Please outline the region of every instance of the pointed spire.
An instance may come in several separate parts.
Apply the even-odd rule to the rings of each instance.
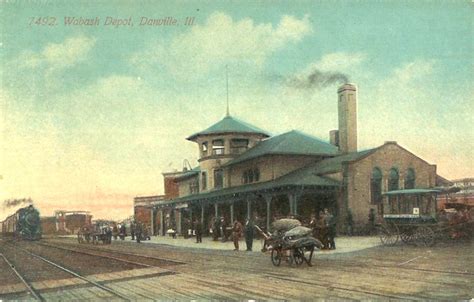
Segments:
[[[227,102],[227,105],[226,116],[230,116],[229,103],[229,97],[228,80],[228,65],[226,65],[226,86],[227,100],[226,98]]]

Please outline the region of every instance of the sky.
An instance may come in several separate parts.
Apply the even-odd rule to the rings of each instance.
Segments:
[[[196,167],[198,150],[195,144],[184,139],[190,135],[206,128],[224,117],[226,108],[226,65],[228,71],[230,111],[232,115],[274,134],[296,129],[329,141],[329,131],[337,128],[337,87],[346,79],[358,86],[358,134],[359,150],[374,147],[393,140],[437,167],[438,174],[449,179],[473,177],[474,117],[473,38],[473,4],[469,1],[200,1],[28,1],[2,0],[1,6],[0,164],[0,201],[16,198],[31,198],[44,216],[52,215],[55,210],[89,210],[97,218],[121,219],[133,214],[133,196],[163,194],[162,173],[182,169],[185,158]],[[176,25],[139,25],[149,20],[165,18]],[[0,220],[15,210],[4,204],[0,206]],[[75,25],[82,20],[89,24],[98,19],[98,25]],[[185,24],[187,18],[194,18],[194,24]]]

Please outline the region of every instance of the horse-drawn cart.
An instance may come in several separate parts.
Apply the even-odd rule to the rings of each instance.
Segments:
[[[315,248],[321,249],[322,245],[318,240],[310,236],[311,232],[311,229],[301,226],[301,224],[298,220],[292,219],[282,219],[273,223],[274,232],[272,234],[262,231],[260,228],[256,227],[258,231],[262,234],[265,240],[262,252],[270,251],[272,264],[278,267],[284,259],[289,265],[295,264],[297,267],[304,263],[312,267],[312,259]]]
[[[101,242],[104,244],[110,244],[111,242],[111,233],[109,233],[95,232],[93,228],[90,226],[84,226],[78,231],[77,238],[79,243],[86,243],[99,244],[97,243]]]
[[[467,217],[461,217],[461,219],[448,219],[444,216],[445,212],[437,210],[437,206],[436,195],[441,191],[430,189],[406,189],[402,190],[390,191],[384,194],[386,197],[383,206],[384,211],[383,222],[379,227],[379,236],[382,243],[389,246],[395,245],[400,240],[407,244],[414,244],[418,246],[430,246],[434,245],[437,239],[449,236],[454,232],[470,235],[474,227],[472,219]]]

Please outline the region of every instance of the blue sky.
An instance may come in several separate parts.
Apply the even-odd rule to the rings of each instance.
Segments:
[[[202,1],[39,1],[35,3],[14,1],[1,3],[2,25],[1,60],[2,70],[0,130],[2,134],[0,198],[31,197],[46,215],[59,208],[91,209],[97,216],[108,218],[125,217],[132,212],[132,196],[163,193],[161,172],[182,168],[183,158],[197,164],[197,147],[184,138],[220,120],[225,113],[225,65],[229,68],[231,114],[275,134],[297,129],[327,140],[329,130],[337,128],[336,93],[338,82],[322,88],[299,88],[289,85],[288,79],[305,79],[314,70],[347,75],[359,88],[358,111],[359,149],[367,149],[392,139],[439,168],[437,173],[448,178],[472,177],[473,119],[473,5],[468,1]],[[141,17],[154,18],[174,17],[180,26],[158,27],[139,26]],[[92,27],[64,25],[64,17],[100,18],[100,25]],[[134,26],[112,27],[103,25],[107,16],[118,18],[132,18]],[[56,17],[56,26],[30,25],[31,18],[37,16]],[[184,17],[195,17],[195,26],[184,26]],[[116,210],[106,210],[104,205],[117,204]],[[0,209],[3,217],[10,209]]]

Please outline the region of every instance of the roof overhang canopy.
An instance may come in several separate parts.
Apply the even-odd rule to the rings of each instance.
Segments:
[[[405,189],[403,190],[395,190],[383,193],[383,195],[387,195],[391,196],[396,195],[412,195],[431,194],[438,193],[442,192],[440,190],[432,189]]]

